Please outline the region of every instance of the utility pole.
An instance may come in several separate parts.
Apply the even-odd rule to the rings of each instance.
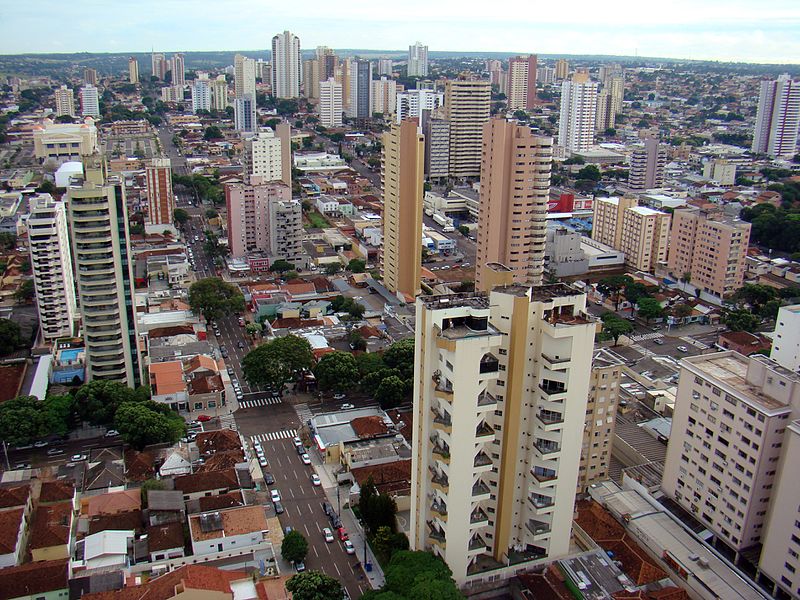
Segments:
[[[3,440],[3,446],[5,458],[6,466],[6,470],[9,471],[11,470],[8,455],[7,444],[5,440]]]

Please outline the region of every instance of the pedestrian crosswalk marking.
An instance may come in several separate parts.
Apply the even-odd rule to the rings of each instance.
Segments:
[[[313,419],[313,414],[308,405],[304,403],[299,404],[295,405],[295,409],[300,419],[301,424],[306,424],[308,420]]]
[[[236,431],[237,429],[235,418],[232,413],[227,414],[219,416],[220,425],[222,429],[230,429]]]
[[[288,439],[297,436],[297,430],[284,430],[280,431],[258,434],[249,437],[252,442],[257,441],[262,442],[267,441],[272,441],[282,439]]]
[[[646,333],[638,335],[631,336],[630,339],[635,342],[645,341],[648,340],[657,339],[663,337],[663,334],[655,332],[649,332],[651,333]]]
[[[281,397],[276,396],[271,397],[255,399],[251,400],[242,400],[238,403],[240,408],[250,408],[278,404],[282,403]]]
[[[688,336],[679,338],[683,341],[696,347],[701,350],[707,350],[710,346],[700,341]]]

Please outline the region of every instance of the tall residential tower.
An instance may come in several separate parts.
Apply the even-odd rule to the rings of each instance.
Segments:
[[[272,37],[272,91],[274,96],[278,98],[295,98],[300,96],[300,85],[302,78],[302,66],[300,46],[300,38],[287,30]]]
[[[783,74],[773,81],[762,81],[761,85],[755,130],[752,146],[752,151],[757,153],[780,157],[785,156],[792,156],[797,152],[798,132],[800,128],[800,82],[792,80],[788,74]]]

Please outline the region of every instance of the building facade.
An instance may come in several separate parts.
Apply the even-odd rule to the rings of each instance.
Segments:
[[[441,113],[441,108],[430,115],[427,119],[423,119],[423,129],[425,136],[425,176],[432,179],[439,178],[445,178],[449,175],[450,162],[449,158],[450,150],[450,123]]]
[[[235,97],[243,97],[247,95],[256,96],[256,85],[255,60],[239,54],[236,54],[234,58],[234,89]]]
[[[476,177],[480,176],[482,153],[482,135],[484,123],[489,120],[491,104],[491,83],[487,80],[456,79],[447,81],[445,85],[445,116],[450,126],[449,175],[456,178]]]
[[[407,75],[410,77],[427,77],[428,73],[428,46],[424,45],[417,41],[414,45],[409,46]]]
[[[636,206],[625,210],[622,215],[622,236],[620,245],[618,249],[625,254],[626,266],[636,271],[654,272],[657,266],[667,264],[671,218],[669,214],[658,211],[646,207]]]
[[[148,216],[147,221],[149,225],[172,225],[174,221],[175,199],[172,183],[172,177],[171,162],[169,158],[153,158],[146,166],[145,172],[146,176],[148,204]]]
[[[580,72],[573,74],[572,78],[562,83],[558,144],[565,149],[568,154],[587,151],[594,142],[596,111],[598,88],[597,82],[591,81],[587,73]]]
[[[629,180],[629,186],[634,190],[644,190],[662,187],[664,183],[664,173],[667,160],[667,149],[654,138],[645,139],[644,145],[633,150],[630,161]]]
[[[535,106],[536,96],[537,56],[532,54],[527,56],[510,57],[509,62],[506,93],[509,110],[530,110]]]
[[[225,111],[228,105],[228,88],[227,81],[224,75],[218,75],[215,79],[210,81],[211,91],[211,104],[212,110],[220,111],[221,112]]]
[[[198,77],[191,86],[192,108],[192,113],[197,113],[199,110],[210,111],[212,107],[212,92],[210,82],[207,78],[202,78]]]
[[[776,80],[761,82],[755,129],[751,150],[756,153],[777,157],[790,157],[797,153],[797,141],[800,128],[800,82],[792,80],[788,74],[783,74]]]
[[[30,198],[30,215],[28,221],[28,235],[31,267],[33,275],[39,319],[42,335],[45,341],[51,342],[61,337],[72,337],[75,332],[75,323],[78,318],[73,275],[71,252],[65,203],[54,200],[48,193]]]
[[[379,79],[371,82],[372,87],[370,101],[371,99],[371,114],[380,113],[386,116],[394,115],[396,111],[397,85],[395,81],[384,76]]]
[[[86,118],[83,123],[54,123],[46,119],[43,126],[35,126],[33,131],[34,151],[36,158],[43,162],[51,161],[59,164],[68,161],[79,160],[84,156],[89,156],[98,150],[98,139],[96,126],[91,118]]]
[[[371,109],[372,107],[371,99],[372,85],[372,63],[368,60],[358,60],[351,61],[350,80],[350,98],[348,110],[348,116],[357,119],[367,119],[372,117]]]
[[[183,53],[176,53],[171,58],[169,62],[170,67],[169,68],[171,72],[172,85],[181,86],[185,85],[186,82],[185,77],[185,61]]]
[[[302,64],[299,38],[288,30],[274,36],[272,40],[272,93],[278,98],[296,98],[300,96],[300,86],[302,79]]]
[[[565,59],[558,59],[555,63],[555,76],[556,80],[563,80],[567,78],[569,74],[569,62]]]
[[[128,63],[129,83],[134,84],[139,84],[139,67],[138,60],[134,57],[129,57]]]
[[[341,127],[343,124],[343,110],[342,85],[332,77],[319,83],[320,92],[318,110],[321,125],[327,128],[334,127]]]
[[[432,112],[443,106],[444,100],[444,94],[434,90],[420,89],[418,90],[405,90],[396,94],[396,122],[399,123],[403,120],[409,118],[422,118],[424,111],[428,111]]]
[[[546,236],[546,216],[549,197],[552,156],[552,137],[534,135],[528,125],[520,125],[501,118],[493,118],[484,124],[482,161],[476,268],[476,286],[478,290],[489,291],[483,271],[487,264],[500,263],[511,269],[515,283],[534,285],[542,284]]]
[[[91,84],[87,84],[80,89],[79,93],[81,105],[81,115],[84,117],[100,117],[99,101],[98,88]]]
[[[265,183],[275,181],[281,181],[283,177],[283,141],[271,129],[262,129],[257,133],[244,138],[243,164],[245,181],[252,183]]]
[[[234,99],[234,125],[236,130],[242,132],[255,132],[258,128],[258,122],[255,96],[251,95],[245,95]]]
[[[544,561],[568,553],[581,447],[574,434],[584,426],[595,323],[585,317],[585,296],[560,283],[552,286],[500,285],[488,296],[479,294],[421,297],[417,300],[410,541],[411,549],[432,551],[446,561],[458,586],[469,582],[471,576],[483,577],[485,569],[519,561]],[[498,266],[498,282],[503,280],[502,266]]]
[[[61,85],[54,93],[55,101],[55,109],[56,117],[65,116],[76,117],[73,91],[65,85]]]
[[[420,293],[424,163],[424,137],[418,130],[418,121],[411,119],[392,125],[390,130],[383,134],[382,167],[382,182],[384,197],[384,205],[382,215],[383,234],[382,265],[383,283],[387,289],[405,300],[410,301]]]

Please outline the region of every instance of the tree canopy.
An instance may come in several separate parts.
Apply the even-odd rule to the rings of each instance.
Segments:
[[[270,341],[250,351],[243,359],[242,366],[245,377],[250,384],[275,390],[280,392],[286,384],[294,380],[301,371],[310,369],[315,362],[309,341],[301,336],[287,335]]]
[[[638,315],[648,321],[652,319],[659,318],[664,315],[664,310],[660,303],[655,298],[647,297],[639,299],[638,306]]]
[[[350,388],[357,382],[359,373],[357,363],[353,355],[347,352],[335,351],[324,355],[314,368],[314,374],[320,389],[324,391],[331,390],[337,392],[342,392]]]
[[[597,285],[597,289],[605,296],[614,298],[615,306],[615,310],[618,310],[620,299],[619,292],[627,286],[633,283],[633,279],[629,276],[625,275],[615,275],[602,278]]]
[[[342,600],[343,596],[343,589],[341,583],[337,580],[325,574],[318,571],[306,571],[292,576],[286,583],[286,589],[292,593],[293,600]]]
[[[160,443],[175,443],[185,434],[186,428],[184,420],[167,406],[158,404],[152,401],[144,402],[126,402],[119,406],[114,417],[115,429],[120,432],[125,442],[137,449],[141,450],[148,445]]]
[[[281,554],[284,560],[294,563],[303,561],[307,555],[308,549],[308,543],[304,536],[297,530],[293,530],[284,536],[281,546]]]
[[[607,312],[601,316],[602,324],[603,322],[602,333],[606,339],[612,339],[615,346],[617,345],[620,337],[631,333],[635,327],[628,321],[611,312]]]
[[[760,323],[760,318],[749,310],[743,309],[738,309],[727,312],[723,318],[723,323],[732,331],[744,331],[752,333],[756,331]]]
[[[134,402],[143,398],[129,387],[119,382],[100,380],[94,380],[82,386],[75,395],[75,409],[79,419],[97,425],[107,425],[112,423],[117,410],[124,402]]]
[[[0,355],[4,355],[13,352],[22,346],[21,332],[18,323],[9,319],[0,318]]]
[[[432,599],[458,600],[463,597],[458,590],[452,578],[452,573],[447,565],[441,559],[429,552],[407,550],[395,552],[384,572],[385,576],[385,584],[381,591],[370,595],[369,599],[389,600],[395,597],[406,598],[415,600]]]
[[[243,310],[245,305],[244,298],[238,286],[226,282],[219,278],[205,278],[192,284],[189,289],[189,304],[194,312],[200,314],[208,321],[216,319],[224,315]]]
[[[174,210],[173,215],[174,222],[179,226],[184,224],[189,221],[190,217],[188,213],[185,209],[178,208]]]
[[[347,268],[347,270],[353,273],[364,273],[366,269],[366,262],[362,259],[354,258],[349,261]]]
[[[280,259],[275,261],[270,265],[269,270],[271,272],[284,273],[295,269],[295,265],[289,262],[284,259]]]
[[[13,446],[26,444],[49,435],[52,431],[51,426],[53,422],[47,405],[33,396],[21,396],[7,401],[0,404],[0,439]]]

